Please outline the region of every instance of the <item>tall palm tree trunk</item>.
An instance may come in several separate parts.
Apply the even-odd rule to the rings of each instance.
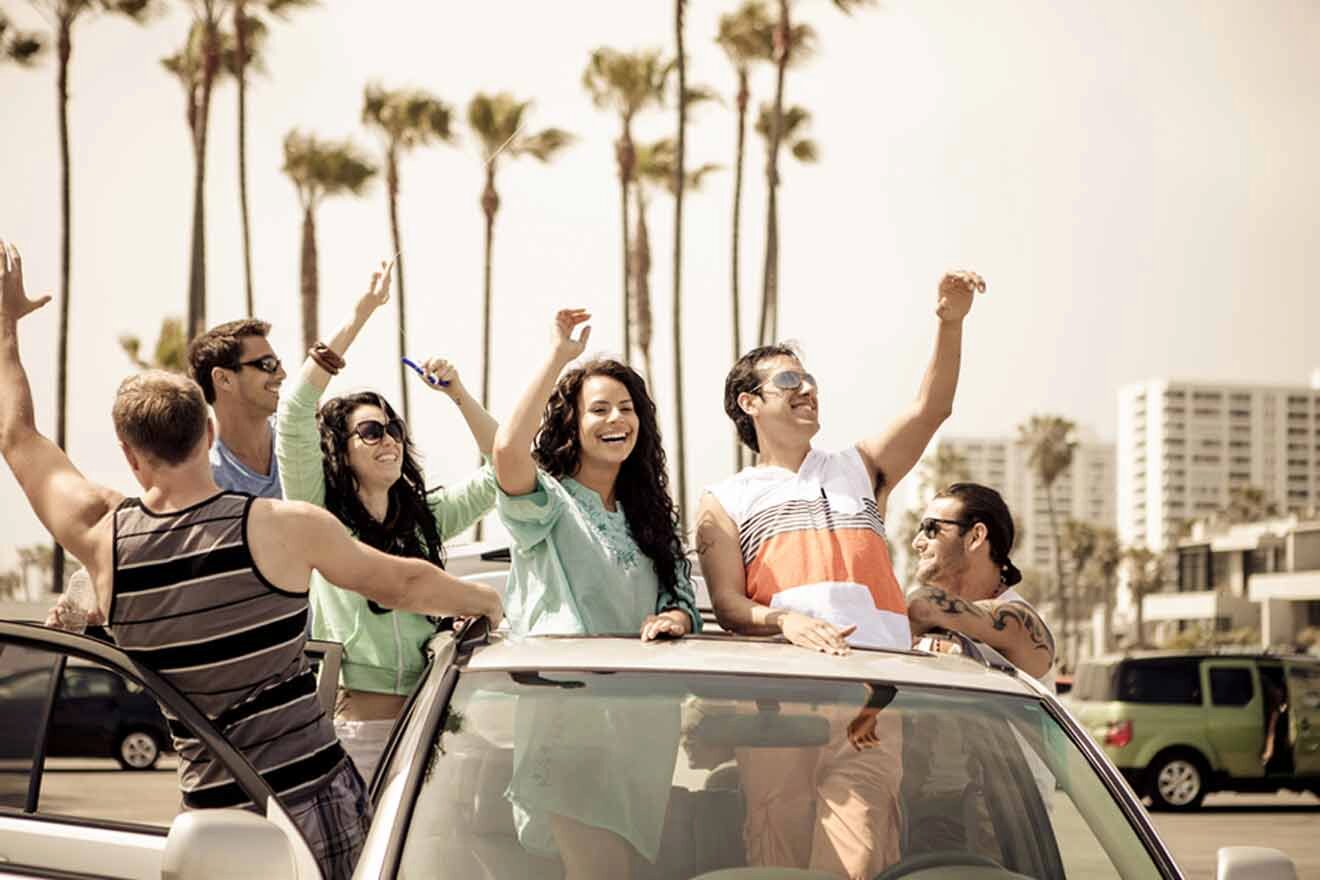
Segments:
[[[240,215],[243,244],[243,260],[246,312],[249,317],[254,316],[254,295],[252,282],[250,220],[247,192],[246,141],[246,67],[248,62],[245,5],[245,0],[234,0],[233,14],[238,56],[237,66],[238,156]]]
[[[732,319],[732,364],[742,355],[740,295],[740,224],[744,157],[745,153],[745,121],[747,105],[749,100],[748,73],[744,68],[739,73],[739,87],[737,95],[737,130],[732,228],[731,289]],[[733,437],[735,470],[742,468],[744,461],[744,448],[734,428]]]
[[[482,195],[481,202],[485,223],[483,297],[481,404],[488,410],[490,406],[490,383],[492,359],[491,339],[492,317],[492,269],[494,222],[499,206],[499,197],[495,185],[495,163],[493,159],[486,164],[486,184]],[[473,537],[477,541],[482,540],[484,520],[478,519]]]
[[[778,174],[777,167],[782,135],[784,85],[791,47],[790,13],[789,0],[779,0],[780,16],[776,32],[775,43],[777,73],[772,123],[766,169],[768,193],[767,227],[761,315],[759,333],[760,344],[770,344],[777,335],[778,246],[777,199]]]
[[[71,270],[71,170],[68,116],[68,74],[71,55],[71,40],[72,18],[61,15],[58,27],[58,56],[57,97],[61,160],[61,283],[57,364],[56,443],[62,449],[66,449],[67,423],[69,305]],[[62,545],[55,543],[52,562],[52,592],[61,592],[63,587],[64,553]]]
[[[406,320],[404,270],[401,240],[398,218],[399,179],[397,149],[392,143],[387,151],[387,183],[389,218],[395,254],[395,274],[397,279],[398,323],[398,358],[406,357]],[[400,359],[399,363],[401,405],[405,422],[410,423],[409,389],[407,379],[407,369]]]
[[[687,528],[687,507],[684,402],[683,383],[681,283],[683,210],[685,173],[686,89],[686,63],[684,39],[684,24],[685,0],[675,0],[675,23],[678,76],[678,123],[674,191],[675,204],[674,215],[672,322],[676,439],[678,500],[680,527],[685,534]]]
[[[1106,573],[1103,601],[1103,639],[1100,647],[1102,653],[1109,653],[1113,644],[1112,633],[1112,612],[1113,598],[1116,587],[1113,576]]]
[[[209,111],[215,78],[219,63],[218,31],[214,21],[207,21],[200,98],[191,109],[194,138],[195,163],[193,224],[190,275],[188,321],[185,331],[189,340],[205,331],[206,322],[205,225],[204,191],[209,121]]]
[[[302,230],[300,277],[300,292],[304,349],[309,351],[319,337],[318,324],[319,286],[318,259],[315,224],[314,202],[310,197],[304,206]]]
[[[1068,590],[1064,575],[1060,536],[1051,484],[1046,486],[1046,501],[1052,536],[1056,580],[1061,620],[1061,631],[1063,647],[1062,655],[1067,659],[1070,655],[1070,614]]]
[[[629,262],[629,208],[628,201],[633,167],[635,162],[635,149],[631,137],[629,123],[625,120],[621,135],[616,144],[616,158],[618,166],[621,191],[621,211],[623,255],[622,346],[622,360],[627,364],[631,357],[631,331],[629,294],[631,282]]]
[[[645,379],[654,394],[655,378],[653,372],[651,353],[652,331],[652,315],[649,282],[651,263],[649,240],[649,230],[646,218],[647,207],[644,189],[639,183],[634,189],[637,222],[634,234],[631,258],[632,297],[631,301],[632,313],[629,318],[636,328],[636,345],[642,356]]]

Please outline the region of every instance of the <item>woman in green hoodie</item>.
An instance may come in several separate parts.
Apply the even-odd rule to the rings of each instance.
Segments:
[[[496,482],[490,466],[483,467],[455,487],[427,491],[406,426],[383,396],[369,391],[335,397],[317,406],[331,377],[343,363],[343,356],[373,312],[388,301],[392,262],[373,275],[371,286],[358,302],[351,319],[327,344],[314,347],[291,394],[282,397],[278,415],[276,449],[285,499],[315,503],[335,514],[358,540],[395,555],[424,558],[444,567],[444,541],[470,527],[495,506]],[[370,780],[390,729],[425,666],[423,651],[437,624],[424,615],[385,608],[330,583],[314,571],[310,589],[314,637],[342,643],[344,652],[335,718],[336,732],[365,779]],[[453,367],[440,358],[425,362],[426,385],[445,394],[457,405],[483,455],[489,456],[498,424],[465,389]]]

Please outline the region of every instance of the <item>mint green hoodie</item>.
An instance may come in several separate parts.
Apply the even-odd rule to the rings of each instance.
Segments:
[[[340,642],[344,649],[340,684],[349,689],[405,695],[411,692],[425,666],[424,647],[436,628],[426,616],[406,611],[372,612],[365,597],[330,583],[317,571],[312,572],[310,588],[314,638]],[[325,486],[320,438],[315,416],[322,392],[309,383],[299,382],[290,394],[282,397],[276,430],[276,451],[285,500],[308,502],[325,507]],[[446,540],[474,524],[495,505],[497,486],[492,468],[488,464],[457,486],[435,490],[427,496],[441,539]]]

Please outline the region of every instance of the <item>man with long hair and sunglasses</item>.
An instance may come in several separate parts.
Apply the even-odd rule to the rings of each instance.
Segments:
[[[937,428],[951,413],[960,364],[963,321],[984,281],[973,272],[952,272],[942,278],[937,290],[935,351],[915,403],[884,430],[837,453],[813,448],[811,440],[820,429],[818,385],[792,346],[774,345],[755,349],[738,360],[726,378],[724,404],[742,442],[759,455],[757,464],[709,488],[702,498],[697,527],[698,553],[716,615],[723,628],[745,635],[779,635],[806,649],[841,655],[855,646],[910,649],[911,639],[905,603],[887,550],[883,513],[890,491],[919,459]],[[883,713],[888,689],[874,688],[858,715],[831,715],[832,740],[818,749],[797,749],[792,759],[745,750],[739,759],[747,805],[748,864],[816,869],[850,877],[871,877],[898,859],[900,831],[901,725]]]
[[[190,375],[201,387],[205,400],[214,410],[218,431],[209,455],[213,474],[220,488],[268,498],[282,498],[278,464],[275,454],[274,418],[286,373],[268,341],[270,323],[249,318],[221,324],[196,337],[189,345],[187,355]]]

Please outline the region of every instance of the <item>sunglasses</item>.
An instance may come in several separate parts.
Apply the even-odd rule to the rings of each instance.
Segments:
[[[801,388],[804,383],[808,383],[819,390],[819,385],[815,377],[811,373],[793,370],[783,370],[771,376],[767,382],[763,383],[760,387],[763,388],[767,385],[773,385],[777,388],[786,391],[793,391]]]
[[[236,371],[244,367],[254,367],[263,372],[272,375],[276,373],[280,370],[282,363],[280,359],[273,355],[266,355],[259,358],[247,361],[242,361],[236,364],[234,368]]]
[[[396,443],[403,444],[405,433],[405,427],[402,421],[393,418],[386,424],[374,419],[360,421],[349,433],[356,434],[366,445],[374,445],[380,442],[387,433]]]
[[[919,532],[925,536],[928,540],[936,537],[941,530],[941,526],[945,524],[955,525],[962,529],[969,528],[973,523],[968,521],[960,520],[943,519],[932,517],[926,517],[921,520],[918,527]]]

